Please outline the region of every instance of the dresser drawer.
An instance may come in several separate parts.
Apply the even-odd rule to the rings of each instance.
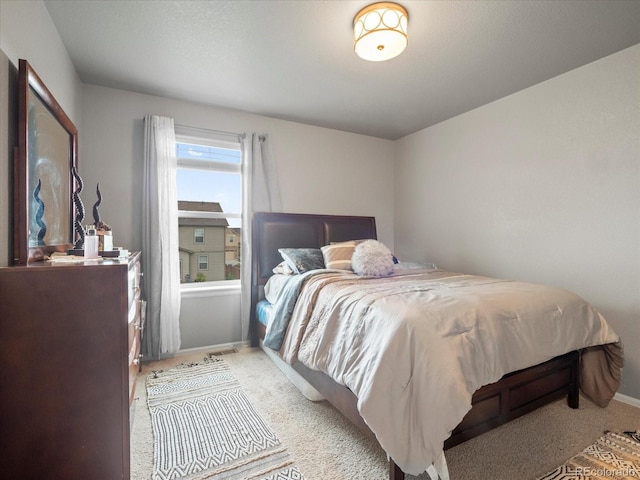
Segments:
[[[129,339],[128,361],[129,377],[129,404],[132,404],[135,393],[135,388],[136,380],[140,365],[141,322],[140,307],[141,303],[138,299],[130,309],[130,320],[128,326],[129,331],[128,335]]]
[[[140,354],[142,323],[144,318],[141,311],[145,302],[141,301],[141,290],[140,286],[141,268],[140,262],[138,260],[130,266],[128,274],[128,311],[127,318],[128,340],[128,363],[129,379],[128,383],[129,405],[132,405],[135,394],[136,379],[139,371],[141,358]]]
[[[133,342],[133,343],[129,352],[129,405],[131,405],[134,399],[135,393],[136,382],[139,369],[140,359],[140,345],[139,336],[135,336]]]
[[[128,307],[130,311],[134,304],[140,297],[140,288],[141,266],[140,262],[137,261],[131,265],[128,272]]]
[[[132,347],[134,339],[140,336],[139,332],[141,328],[140,302],[138,299],[131,307],[128,313],[128,350],[130,351]]]

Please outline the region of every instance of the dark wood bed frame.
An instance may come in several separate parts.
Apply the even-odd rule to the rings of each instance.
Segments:
[[[506,375],[498,382],[482,387],[473,394],[472,408],[445,443],[445,450],[508,422],[566,395],[570,408],[579,408],[579,352],[574,351],[535,366]],[[273,213],[255,213],[252,220],[252,239],[251,258],[252,268],[250,329],[252,346],[258,346],[260,339],[264,337],[264,327],[257,321],[255,311],[257,302],[263,298],[263,289],[275,266],[282,261],[278,248],[318,248],[331,242],[377,237],[374,217]],[[357,410],[356,404],[357,398],[349,389],[339,384],[323,373],[312,370],[298,362],[292,367],[326,398],[331,404],[365,432],[375,438]],[[404,474],[391,458],[389,479],[394,480],[404,480]]]

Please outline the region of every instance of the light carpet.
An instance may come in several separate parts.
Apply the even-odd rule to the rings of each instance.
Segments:
[[[535,480],[595,480],[606,479],[629,480],[640,478],[640,435],[636,432],[609,432],[594,443],[556,469],[540,477]]]
[[[226,363],[220,358],[213,357],[198,364],[183,364],[169,370],[153,372],[146,380],[147,401],[154,435],[154,464],[152,478],[156,480],[187,479],[245,480],[250,479],[279,480],[300,480],[304,478],[293,462],[291,455],[255,409]]]
[[[326,402],[312,402],[303,397],[260,348],[244,348],[239,352],[223,356],[252,403],[294,458],[296,464],[307,480],[384,480],[388,478],[388,465],[385,453],[376,443],[362,433]],[[640,430],[640,409],[615,400],[606,408],[600,408],[582,396],[579,409],[575,410],[567,407],[565,399],[559,400],[501,427],[448,450],[446,454],[451,480],[532,480],[556,467],[591,444],[606,431]],[[204,351],[143,364],[143,371],[138,380],[132,434],[131,480],[150,480],[153,468],[153,436],[146,401],[145,378],[152,370],[172,368],[176,363],[201,361]],[[408,480],[426,480],[429,476],[421,475],[417,477],[408,476]]]

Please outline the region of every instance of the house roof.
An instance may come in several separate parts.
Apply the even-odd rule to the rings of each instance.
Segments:
[[[221,205],[217,202],[193,201],[178,201],[178,210],[196,212],[214,212],[219,213],[223,212]],[[209,226],[228,227],[228,220],[224,219],[179,217],[179,226]]]
[[[178,200],[178,209],[185,211],[193,211],[216,212],[223,212],[221,205],[217,202],[195,201],[186,201]]]

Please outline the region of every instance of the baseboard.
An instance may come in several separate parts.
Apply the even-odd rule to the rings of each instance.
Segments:
[[[621,402],[640,408],[640,399],[635,398],[633,397],[618,393],[616,393],[613,398]]]
[[[231,342],[229,343],[221,344],[185,349],[180,350],[176,352],[172,353],[161,354],[159,359],[166,359],[191,354],[202,352],[204,354],[213,353],[233,349],[240,349],[248,346],[248,342]]]

